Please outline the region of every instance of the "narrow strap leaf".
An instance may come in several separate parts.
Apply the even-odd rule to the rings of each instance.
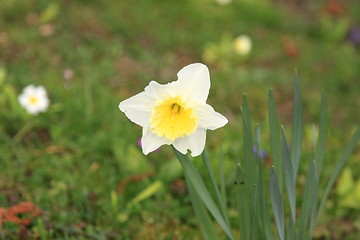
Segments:
[[[286,239],[291,240],[297,240],[296,237],[296,227],[294,222],[291,217],[290,219],[289,217],[288,222],[286,234]]]
[[[310,225],[310,219],[312,210],[314,209],[313,206],[316,205],[317,197],[317,192],[318,180],[316,166],[314,159],[310,162],[307,179],[305,185],[302,203],[301,212],[300,222],[299,235],[299,240],[305,240],[308,234],[308,229]]]
[[[270,141],[272,157],[273,164],[275,167],[275,171],[278,178],[279,187],[281,193],[283,189],[283,177],[281,147],[280,126],[277,115],[275,102],[272,90],[270,90],[268,96],[269,121],[270,133]]]
[[[281,240],[285,240],[284,221],[284,210],[282,198],[279,187],[276,175],[276,174],[273,167],[271,170],[270,177],[270,194],[271,202],[275,218],[275,220],[280,238]]]
[[[294,96],[293,117],[292,133],[291,150],[291,158],[293,163],[294,177],[294,181],[297,176],[298,171],[301,152],[302,145],[303,127],[303,119],[302,106],[301,93],[299,81],[298,76],[296,71],[295,74],[295,87]]]
[[[245,171],[246,178],[248,182],[248,192],[249,196],[253,197],[252,192],[253,194],[253,186],[255,183],[256,171],[256,167],[253,150],[253,146],[252,127],[249,109],[248,107],[247,100],[246,96],[244,94],[243,101],[241,111],[242,114],[243,130],[244,149],[245,153],[245,167],[246,173]]]
[[[258,211],[257,206],[258,197],[257,192],[257,186],[255,185],[253,189],[253,199],[251,213],[251,221],[250,236],[250,240],[254,240],[259,239],[258,232],[256,226],[256,216]]]
[[[286,139],[284,128],[282,128],[282,152],[283,158],[284,174],[286,186],[287,193],[289,201],[291,213],[291,217],[292,217],[294,224],[296,221],[296,203],[295,180],[293,167],[289,151],[288,146]]]
[[[261,234],[258,238],[259,239],[264,239],[271,240],[273,239],[271,227],[271,224],[267,202],[265,195],[266,190],[264,189],[263,182],[264,181],[263,177],[264,173],[263,168],[263,161],[260,156],[260,129],[258,125],[257,125],[255,129],[255,146],[257,150],[255,155],[256,155],[258,166],[258,174],[256,190],[257,191],[255,196],[257,197],[255,201],[254,201],[257,206],[257,212],[258,216],[257,219],[259,223],[259,228],[258,228]]]
[[[326,142],[328,131],[329,120],[327,110],[327,99],[325,94],[323,91],[321,99],[320,112],[320,121],[318,139],[316,147],[316,150],[315,155],[316,153],[315,159],[317,163],[318,176],[321,172],[324,160],[324,155],[326,147]]]
[[[318,188],[314,189],[314,193],[315,197],[314,202],[312,208],[310,219],[310,227],[309,234],[311,240],[313,238],[313,234],[316,226],[317,221],[317,217],[318,207],[319,197],[317,193],[317,189]]]
[[[220,191],[222,198],[224,202],[227,203],[227,199],[226,194],[225,180],[224,175],[224,164],[223,155],[221,150],[220,148],[219,157],[219,165],[220,183]],[[227,204],[226,205],[226,212],[228,212],[227,205]]]
[[[241,239],[250,239],[250,235],[251,227],[250,222],[251,224],[251,216],[249,206],[250,203],[246,184],[248,184],[245,179],[245,177],[242,171],[240,164],[239,163],[236,167],[236,180],[235,185],[236,193],[237,205],[239,220],[239,228]]]

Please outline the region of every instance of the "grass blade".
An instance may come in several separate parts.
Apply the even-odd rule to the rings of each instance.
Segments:
[[[255,129],[255,147],[257,150],[255,156],[257,160],[258,166],[258,172],[257,185],[256,190],[257,190],[255,204],[257,204],[258,220],[259,224],[259,230],[261,233],[261,237],[260,235],[259,239],[263,239],[272,240],[273,238],[271,228],[271,223],[268,210],[267,201],[266,197],[265,196],[265,190],[263,184],[263,174],[264,176],[263,169],[263,161],[260,156],[260,129],[258,125],[257,125]]]
[[[318,203],[319,199],[317,192],[318,186],[314,190],[314,195],[315,195],[310,218],[310,228],[309,233],[310,239],[313,239],[313,234],[316,226],[317,220]]]
[[[316,147],[315,155],[315,159],[317,163],[318,176],[320,175],[322,168],[324,159],[324,155],[326,146],[326,141],[328,132],[328,128],[329,122],[327,110],[327,99],[325,94],[323,91],[321,99],[320,111],[320,119],[319,132],[318,139]]]
[[[305,240],[307,235],[310,221],[311,213],[314,209],[313,210],[313,206],[317,204],[317,190],[318,182],[317,171],[316,167],[315,160],[313,160],[310,162],[307,179],[305,185],[302,203],[301,212],[300,222],[299,233],[299,240]]]
[[[294,175],[294,179],[295,181],[298,171],[299,164],[300,158],[302,145],[303,127],[303,121],[302,106],[301,93],[299,81],[298,76],[296,71],[295,76],[295,85],[294,98],[293,115],[292,130],[291,153],[291,157],[293,164]]]
[[[220,148],[219,159],[219,165],[220,183],[220,192],[223,200],[225,204],[225,208],[227,217],[228,217],[228,209],[227,204],[226,189],[225,185],[224,170],[224,162],[222,152]],[[224,219],[227,221],[228,221],[228,219]]]
[[[162,189],[163,189],[163,182],[159,180],[158,180],[151,184],[134,197],[127,205],[128,208],[152,196]]]
[[[202,157],[208,173],[210,177],[211,183],[213,188],[220,207],[220,209],[222,213],[227,225],[229,225],[229,219],[228,215],[226,202],[224,200],[221,195],[217,184],[216,181],[210,162],[205,151],[203,151],[202,156]]]
[[[245,184],[241,188],[246,191],[245,193],[247,200],[240,200],[242,204],[247,204],[242,206],[242,215],[245,214],[244,221],[249,221],[249,223],[245,222],[247,225],[246,229],[247,233],[247,237],[244,239],[250,239],[254,230],[252,222],[252,210],[250,206],[252,205],[254,196],[254,189],[256,174],[256,162],[254,156],[253,146],[252,127],[249,109],[246,96],[244,94],[243,98],[241,110],[242,115],[243,131],[243,136],[245,157],[243,165],[241,166],[245,171],[241,173],[244,175],[244,180]]]
[[[188,178],[189,178],[186,174],[185,176],[186,182],[189,190],[189,194],[196,216],[197,217],[199,221],[198,220],[199,225],[204,237],[204,239],[208,240],[219,239],[212,222],[209,215],[204,206],[204,205],[194,187],[192,183]]]
[[[273,213],[274,211],[275,220],[280,238],[282,240],[284,240],[284,232],[284,210],[282,198],[277,179],[276,174],[274,170],[274,168],[271,169],[270,178],[270,196],[272,205]]]
[[[256,222],[256,217],[258,209],[257,208],[257,203],[258,199],[257,192],[257,186],[255,185],[253,189],[253,199],[251,213],[251,227],[250,236],[250,240],[255,239],[259,239],[258,232],[259,229],[255,228],[257,227]]]
[[[319,176],[320,172],[317,168],[316,159],[316,154],[315,148],[317,147],[316,142],[316,129],[315,125],[313,125],[312,132],[312,157],[314,160],[315,173],[314,184],[311,195],[313,199],[312,198],[311,208],[308,221],[307,224],[309,224],[309,229],[308,236],[311,240],[312,239],[313,233],[315,226],[315,224],[314,224],[317,211],[318,207],[318,194]],[[309,239],[306,237],[305,235],[305,239]]]
[[[277,115],[275,102],[272,90],[269,91],[268,100],[269,118],[270,136],[270,140],[272,156],[273,165],[275,166],[275,171],[278,178],[279,187],[281,193],[283,189],[283,177],[282,162],[281,149],[280,126]]]
[[[214,218],[225,232],[231,240],[233,237],[230,228],[226,223],[222,215],[211,196],[199,174],[196,168],[188,157],[178,151],[173,147],[173,149],[184,170],[185,173],[196,191],[207,208]]]
[[[287,230],[286,233],[286,239],[291,240],[296,240],[296,227],[294,222],[291,217],[290,219],[289,217],[288,221],[288,225],[286,226],[288,226],[286,230]]]
[[[251,125],[250,114],[247,102],[246,96],[244,95],[241,109],[243,125],[243,139],[244,143],[245,161],[246,177],[248,189],[248,195],[251,196],[250,202],[252,202],[253,194],[253,187],[255,183],[256,169],[256,165],[254,157],[253,146],[252,127]]]
[[[238,163],[236,167],[236,183],[235,181],[236,189],[236,195],[238,211],[239,221],[239,228],[241,239],[250,239],[250,225],[251,221],[249,205],[249,200],[247,190],[247,188],[244,175],[241,168],[240,164]]]
[[[295,184],[295,180],[293,167],[285,134],[284,129],[283,127],[282,130],[282,150],[284,171],[285,183],[290,206],[291,213],[291,217],[292,217],[294,223],[296,222],[295,217],[296,219],[296,205]]]
[[[317,213],[316,220],[314,223],[315,225],[321,212],[325,205],[325,203],[335,181],[339,175],[347,159],[349,158],[351,153],[360,140],[360,129],[359,127],[353,135],[349,143],[344,152],[338,161],[330,178],[328,182],[324,193],[322,196],[320,206]]]

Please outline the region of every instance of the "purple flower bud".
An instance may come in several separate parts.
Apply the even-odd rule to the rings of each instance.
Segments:
[[[142,148],[142,142],[141,138],[139,138],[137,143],[140,148]]]
[[[267,157],[268,155],[268,153],[264,150],[260,150],[260,158],[263,159]]]
[[[360,46],[360,27],[356,26],[354,27],[352,27],[349,31],[347,39],[355,46]]]
[[[263,159],[267,157],[268,155],[268,153],[264,150],[260,150],[259,154],[261,159]],[[255,144],[253,147],[253,150],[254,154],[257,154],[257,148]]]

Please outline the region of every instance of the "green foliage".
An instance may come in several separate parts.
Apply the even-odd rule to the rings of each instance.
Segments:
[[[296,75],[295,82],[293,119],[292,132],[292,144],[291,150],[287,143],[284,126],[281,128],[282,142],[282,160],[280,164],[286,188],[287,202],[278,183],[278,178],[273,166],[270,172],[269,195],[264,186],[264,163],[260,155],[260,126],[255,126],[255,134],[252,133],[252,126],[248,104],[246,96],[243,97],[242,111],[244,154],[245,160],[240,160],[236,166],[235,196],[237,204],[239,228],[241,239],[273,239],[272,226],[268,211],[268,199],[270,198],[276,225],[280,239],[312,239],[317,222],[329,194],[345,163],[360,140],[360,128],[356,130],[344,153],[340,158],[326,183],[325,191],[320,197],[318,192],[319,186],[319,175],[323,173],[317,169],[317,156],[320,156],[320,164],[322,164],[324,151],[320,146],[325,146],[328,123],[327,109],[321,109],[320,126],[320,132],[317,146],[315,146],[315,131],[313,127],[311,157],[309,162],[306,181],[303,187],[303,194],[299,217],[297,210],[297,196],[298,168],[302,153],[303,124],[302,119],[302,103],[299,80]],[[200,208],[196,210],[199,223],[206,239],[212,238],[206,231],[212,224],[203,208],[205,206],[228,236],[232,240],[230,221],[222,219],[227,219],[227,209],[226,204],[221,196],[210,164],[206,153],[202,156],[218,201],[216,205],[201,178],[197,170],[186,155],[181,154],[174,149],[176,155],[183,167],[192,196],[193,207]],[[274,103],[271,90],[269,96],[270,127],[272,134],[279,131]],[[290,211],[289,216],[285,216],[285,201],[289,205]],[[326,98],[323,94],[321,107],[326,107]],[[351,184],[351,176],[341,179]],[[280,139],[272,138],[278,142],[272,145],[279,146]],[[341,185],[340,194],[347,191]]]
[[[360,200],[360,180],[354,181],[354,177],[351,168],[347,167],[346,166],[339,178],[338,181],[336,188],[337,193],[340,199],[339,202],[342,206],[346,206],[352,208],[357,209],[359,208]]]
[[[323,208],[332,203],[337,209],[328,209],[321,215],[311,210],[311,225],[301,225],[322,237],[315,227],[316,219],[327,230],[331,219],[345,218],[356,226],[356,218],[359,214],[358,197],[359,148],[355,146],[356,156],[351,158],[351,174],[347,171],[340,177],[335,194],[325,190],[325,185],[335,166],[335,158],[340,156],[341,143],[351,138],[347,133],[358,126],[359,90],[360,60],[359,49],[346,40],[347,31],[359,18],[360,5],[351,1],[344,16],[323,15],[324,6],[319,3],[300,4],[295,12],[292,5],[267,1],[235,1],[223,7],[211,0],[163,1],[148,0],[138,1],[134,7],[134,1],[97,1],[0,0],[0,208],[8,208],[24,201],[29,201],[40,207],[44,214],[24,229],[30,239],[203,239],[189,202],[201,203],[202,199],[185,188],[181,166],[167,146],[145,158],[137,144],[141,132],[130,124],[117,109],[118,102],[140,91],[152,78],[164,83],[176,79],[175,73],[180,67],[193,62],[205,62],[210,68],[212,84],[209,100],[215,109],[227,116],[230,121],[227,127],[216,133],[207,133],[208,168],[196,158],[193,163],[199,170],[209,191],[226,226],[231,226],[234,238],[248,239],[251,234],[250,227],[261,226],[255,237],[268,236],[276,230],[271,211],[271,202],[260,200],[269,198],[268,184],[271,164],[273,164],[281,195],[286,197],[282,157],[281,129],[279,122],[283,123],[290,149],[294,143],[292,133],[288,128],[291,118],[291,71],[296,67],[301,74],[303,118],[305,122],[319,122],[317,144],[311,147],[305,133],[298,169],[297,194],[314,191],[308,187],[310,162],[315,159],[318,180],[319,205],[325,192],[332,201],[323,201]],[[27,84],[44,85],[49,93],[51,104],[48,112],[29,117],[16,98]],[[239,34],[246,34],[252,39],[253,47],[249,55],[241,57],[234,52],[233,43]],[[19,227],[11,222],[0,226],[0,239],[18,239]],[[264,160],[253,154],[253,145],[272,153]],[[318,95],[324,88],[330,100],[322,101],[319,117]],[[149,187],[152,193],[133,204],[128,204]],[[343,238],[358,239],[339,227],[335,231]],[[224,238],[214,223],[210,229],[202,226],[204,232],[215,233]],[[286,47],[289,39],[298,53],[290,56]],[[196,214],[213,221],[204,206]],[[262,137],[261,146],[253,128],[261,125]],[[303,197],[296,197],[297,216],[304,203]],[[242,97],[241,92],[247,92],[246,99],[252,99],[240,108]],[[73,76],[65,79],[64,72],[67,68],[73,70]],[[284,197],[284,215],[288,216],[288,199]],[[242,135],[250,139],[244,147],[240,140]],[[270,86],[277,97],[270,93],[266,102],[266,91]],[[301,218],[308,219],[308,214],[301,215],[296,223],[299,229]],[[284,217],[284,228],[294,226]],[[207,51],[216,56],[210,60],[206,59]],[[243,131],[241,126],[243,122],[252,129]],[[162,187],[150,188],[160,180]],[[229,194],[235,194],[239,206]],[[270,122],[265,121],[267,108]],[[333,118],[327,117],[327,106]],[[296,231],[285,231],[285,237]],[[221,147],[221,157],[215,157]],[[245,180],[250,175],[251,181]]]
[[[284,239],[285,238],[284,215],[284,208],[281,194],[280,189],[274,169],[272,167],[270,177],[270,194],[272,205],[274,215],[280,239]]]

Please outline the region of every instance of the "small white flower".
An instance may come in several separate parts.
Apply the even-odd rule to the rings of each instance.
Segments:
[[[234,48],[235,52],[241,55],[246,55],[250,53],[252,46],[252,42],[250,37],[246,35],[239,35],[234,41]]]
[[[215,111],[211,106],[206,103],[210,87],[210,78],[208,69],[204,64],[198,63],[194,63],[185,67],[178,72],[178,80],[164,85],[151,81],[144,91],[119,103],[120,110],[133,122],[143,127],[142,146],[143,153],[146,154],[155,150],[165,144],[169,145],[171,144],[181,153],[186,154],[189,148],[192,156],[197,156],[201,154],[205,147],[206,133],[207,129],[214,130],[227,124],[228,120],[223,116]]]
[[[45,112],[47,109],[49,105],[49,101],[46,90],[43,86],[39,86],[29,85],[23,89],[23,91],[18,97],[18,101],[20,102],[21,106],[25,108],[28,113],[34,115],[38,114],[40,112]]]

